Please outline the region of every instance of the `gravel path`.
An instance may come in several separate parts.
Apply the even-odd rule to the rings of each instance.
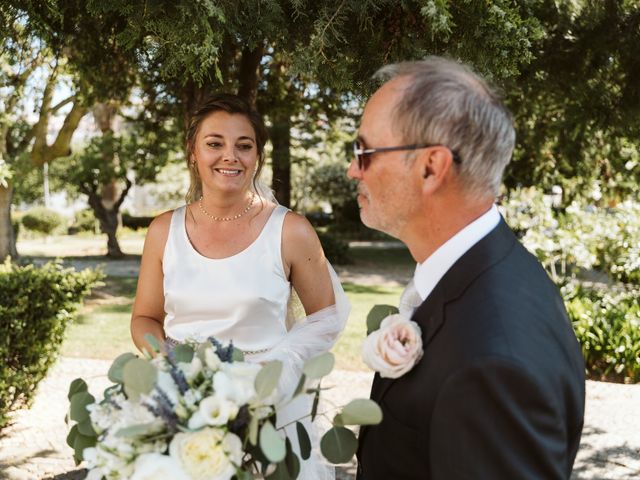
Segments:
[[[111,362],[102,360],[61,358],[41,384],[32,409],[16,411],[13,415],[13,424],[2,432],[3,436],[0,440],[0,478],[10,480],[36,480],[41,479],[72,480],[84,478],[85,471],[75,466],[71,456],[71,449],[66,446],[65,439],[68,429],[64,421],[68,403],[66,396],[69,383],[79,375],[87,380],[94,395],[100,392],[109,384],[105,374]],[[592,479],[607,480],[640,478],[640,385],[625,385],[587,381],[587,396],[586,424],[572,479]],[[352,398],[367,397],[370,388],[371,374],[359,372],[336,371],[325,381],[325,386],[335,386],[325,394],[328,401],[342,405]],[[353,478],[354,464],[342,466],[338,470],[338,479],[345,480]]]

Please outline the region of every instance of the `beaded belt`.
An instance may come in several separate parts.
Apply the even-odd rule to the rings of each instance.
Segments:
[[[179,341],[170,337],[167,337],[165,341],[166,346],[171,349],[175,348],[175,347],[183,342]],[[267,352],[272,349],[268,348],[264,348],[266,349],[250,350],[241,350],[244,355],[254,355]]]

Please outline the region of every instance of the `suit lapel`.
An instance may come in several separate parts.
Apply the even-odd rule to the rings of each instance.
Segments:
[[[427,349],[429,344],[439,332],[445,321],[444,309],[447,303],[460,297],[471,283],[485,271],[503,259],[511,250],[517,241],[515,236],[502,218],[500,222],[492,231],[473,246],[449,269],[428,297],[415,311],[411,319],[421,327],[423,340],[423,349]],[[397,379],[382,379],[377,373],[372,387],[371,398],[380,403],[387,391]]]

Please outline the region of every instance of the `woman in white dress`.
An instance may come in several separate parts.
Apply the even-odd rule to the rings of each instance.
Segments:
[[[264,151],[267,135],[260,114],[237,96],[221,94],[210,98],[193,115],[187,134],[187,163],[192,178],[186,205],[157,217],[150,226],[145,242],[131,324],[133,341],[139,349],[152,350],[143,337],[149,332],[161,341],[178,342],[190,339],[202,341],[211,336],[244,350],[247,361],[282,360],[284,365],[280,388],[294,389],[304,360],[331,348],[345,324],[349,307],[334,271],[326,260],[316,233],[306,219],[277,204],[272,196],[264,194],[257,180],[264,163]],[[334,478],[333,471],[325,466],[316,455],[302,465],[300,479]],[[292,288],[297,292],[306,316],[292,323],[288,307]],[[299,404],[279,414],[278,423],[282,425],[305,412],[305,406]]]

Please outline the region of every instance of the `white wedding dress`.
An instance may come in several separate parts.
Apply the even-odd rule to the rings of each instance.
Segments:
[[[240,253],[221,259],[212,259],[199,254],[191,244],[185,228],[186,207],[177,208],[173,214],[163,258],[165,322],[164,329],[167,337],[179,341],[191,340],[204,341],[211,335],[224,343],[232,341],[234,345],[244,351],[246,360],[263,362],[274,359],[282,360],[284,366],[279,387],[282,392],[291,392],[296,387],[304,360],[330,349],[345,325],[350,307],[333,268],[328,266],[334,288],[336,304],[306,317],[292,319],[291,286],[285,275],[281,255],[282,227],[288,208],[277,205],[256,240]],[[317,443],[310,460],[301,462],[300,480],[335,479],[334,468],[325,463],[318,451]],[[309,398],[301,397],[278,413],[278,427],[310,413]],[[294,426],[285,428],[297,452],[298,444]],[[317,432],[307,423],[307,428],[317,440]]]

